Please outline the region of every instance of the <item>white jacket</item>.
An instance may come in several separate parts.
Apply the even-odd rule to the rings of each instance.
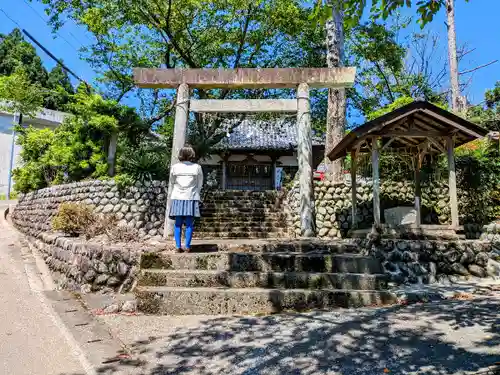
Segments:
[[[172,165],[170,172],[169,185],[171,193],[170,198],[176,200],[200,200],[200,194],[203,184],[203,174],[201,166],[195,163],[189,162],[180,162]]]

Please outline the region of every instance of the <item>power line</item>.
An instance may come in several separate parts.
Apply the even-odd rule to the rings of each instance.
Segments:
[[[33,12],[35,12],[38,17],[46,24],[47,24],[47,20],[26,0],[23,1],[30,7]],[[76,51],[78,52],[78,49],[72,44],[62,35],[58,32],[55,32],[57,36],[58,36],[62,39],[70,46]]]
[[[69,73],[75,77],[78,80],[86,85],[88,90],[91,91],[90,86],[86,81],[82,79],[77,75],[70,69],[59,59],[56,57],[45,47],[28,32],[24,29],[22,29],[23,33],[40,48],[50,57],[63,68]]]
[[[0,11],[11,21],[21,29],[22,29],[21,25],[7,14],[7,12],[1,8],[0,7]]]

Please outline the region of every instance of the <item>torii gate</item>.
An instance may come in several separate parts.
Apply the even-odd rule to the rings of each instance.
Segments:
[[[300,182],[300,218],[302,236],[314,236],[314,220],[312,146],[312,136],[309,88],[342,88],[353,85],[355,76],[355,68],[243,68],[231,70],[215,69],[166,69],[134,68],[134,81],[139,88],[177,88],[177,95],[171,165],[177,162],[178,152],[185,144],[189,110],[196,112],[246,113],[269,112],[288,113],[297,112],[298,140],[298,159]],[[190,99],[189,88],[219,89],[267,88],[271,89],[288,88],[297,88],[297,99],[277,99],[262,100],[254,99],[232,100],[198,100]],[[170,198],[167,199],[167,213],[165,219],[164,238],[171,233],[173,226],[168,217]],[[169,187],[168,198],[172,194]]]

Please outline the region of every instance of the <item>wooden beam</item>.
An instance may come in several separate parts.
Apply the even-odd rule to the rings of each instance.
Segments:
[[[222,177],[221,186],[222,190],[226,190],[227,186],[227,164],[226,157],[224,157],[222,161]]]
[[[429,138],[429,142],[439,151],[443,153],[447,151],[446,150],[439,142],[432,138]]]
[[[449,135],[446,133],[434,131],[424,131],[412,130],[408,130],[406,131],[394,131],[371,133],[371,135],[374,135],[382,137],[422,137],[426,138],[429,137],[441,137]]]
[[[351,229],[356,229],[357,225],[357,200],[356,196],[357,190],[356,174],[357,170],[357,154],[356,150],[351,150],[351,168],[350,172],[351,176],[351,202],[352,206],[351,215]]]
[[[457,189],[456,186],[456,175],[454,153],[454,141],[452,137],[447,137],[446,141],[447,143],[448,166],[449,172],[449,195],[450,199],[451,219],[451,224],[453,228],[457,228],[459,226],[458,211]]]
[[[372,159],[373,197],[373,207],[374,223],[376,227],[380,227],[381,223],[380,204],[380,188],[379,165],[379,152],[378,141],[377,137],[372,137]]]
[[[186,138],[186,134],[189,112],[189,86],[186,84],[181,84],[177,90],[177,94],[174,125],[174,131],[172,145],[170,166],[172,166],[178,162],[178,157],[180,149],[185,146]],[[174,221],[168,218],[171,205],[171,196],[173,188],[173,181],[169,181],[167,204],[165,215],[164,232],[164,238],[168,238],[173,232]]]
[[[416,223],[417,228],[421,226],[421,172],[420,174],[423,156],[419,151],[416,156],[416,161],[414,178],[415,186],[415,194],[414,205],[416,213],[416,220],[415,225]]]
[[[483,138],[483,135],[480,134],[466,127],[461,125],[454,121],[448,119],[434,112],[432,112],[428,110],[423,110],[423,113],[428,116],[448,125],[453,128],[457,129],[475,138]]]
[[[310,111],[309,86],[305,83],[298,85],[297,96],[297,108],[298,144],[297,151],[298,155],[299,173],[300,212],[301,234],[305,237],[310,237],[314,236],[314,221],[313,182],[312,149],[312,133]]]
[[[343,67],[339,68],[253,68],[225,69],[168,69],[134,68],[134,83],[141,88],[175,88],[183,83],[187,84],[191,87],[208,89],[213,88],[294,88],[301,83],[307,83],[310,87],[321,88],[340,88],[353,86],[356,69],[351,67]]]
[[[293,113],[297,111],[297,99],[246,99],[224,100],[216,100],[209,99],[205,100],[190,100],[190,110],[193,112],[216,113],[254,113],[265,112],[288,113]]]

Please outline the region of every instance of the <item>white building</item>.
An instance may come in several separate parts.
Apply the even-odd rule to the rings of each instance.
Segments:
[[[13,123],[16,121],[13,115],[0,110],[0,196],[7,195],[9,183],[9,179],[12,164],[12,170],[18,165],[18,157],[20,152],[20,148],[15,142],[13,131]],[[37,128],[45,128],[47,127],[54,128],[60,125],[69,114],[52,110],[44,109],[32,118],[24,116],[22,124],[26,126],[31,125]]]

